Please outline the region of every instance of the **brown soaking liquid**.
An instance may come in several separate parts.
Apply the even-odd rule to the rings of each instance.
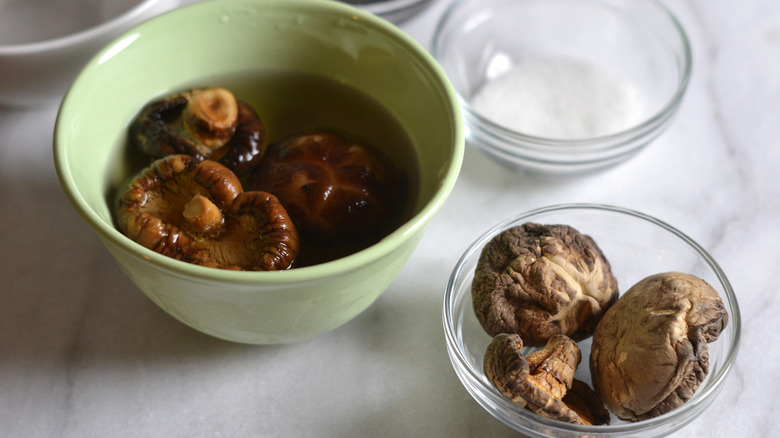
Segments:
[[[412,216],[416,205],[419,182],[419,167],[417,155],[411,140],[401,124],[383,105],[365,93],[340,81],[315,74],[272,71],[270,72],[237,74],[192,84],[188,88],[223,87],[233,92],[237,99],[250,104],[260,117],[266,130],[264,144],[269,144],[288,136],[317,129],[331,130],[380,150],[401,170],[407,181],[407,190],[402,207],[393,219],[394,229]],[[310,266],[344,257],[367,247],[385,236],[377,236],[373,242],[349,243],[340,242],[326,247],[312,246],[302,241],[302,246],[294,267]],[[149,159],[145,157],[131,145],[126,156],[136,173],[148,165]]]

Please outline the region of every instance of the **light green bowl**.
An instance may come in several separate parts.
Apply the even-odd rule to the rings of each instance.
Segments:
[[[426,227],[454,187],[463,157],[464,139],[458,100],[442,70],[424,49],[393,25],[341,2],[317,0],[218,0],[193,4],[145,22],[108,45],[88,63],[63,100],[55,127],[54,158],[60,182],[73,205],[98,235],[123,270],[147,296],[167,312],[191,327],[219,338],[246,343],[263,344],[301,341],[342,325],[368,307],[387,289],[419,242]],[[193,84],[220,85],[220,79],[241,73],[279,69],[324,75],[354,87],[380,102],[400,122],[414,144],[420,168],[417,201],[412,217],[379,243],[357,253],[328,263],[280,272],[236,272],[197,266],[162,256],[131,241],[115,228],[112,215],[114,190],[135,170],[127,161],[127,128],[135,115],[148,100]]]

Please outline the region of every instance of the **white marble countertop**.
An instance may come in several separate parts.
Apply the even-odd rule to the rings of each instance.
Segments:
[[[610,203],[649,213],[681,229],[710,251],[729,277],[739,299],[743,318],[742,347],[735,367],[718,399],[702,416],[677,433],[676,437],[767,437],[780,431],[780,380],[776,376],[780,336],[778,283],[780,244],[780,3],[773,0],[668,0],[691,38],[694,55],[693,79],[676,121],[657,141],[631,161],[593,176],[549,181],[504,169],[469,146],[457,186],[400,276],[373,306],[345,326],[312,340],[294,345],[252,346],[223,342],[189,329],[164,313],[135,288],[67,201],[56,179],[50,143],[57,106],[30,111],[0,110],[0,406],[0,436],[13,437],[268,436],[273,437],[429,437],[516,436],[513,431],[486,413],[466,392],[452,369],[445,349],[441,318],[442,292],[459,254],[486,228],[504,218],[543,205],[570,202]],[[450,0],[441,0],[401,27],[428,48],[434,22]]]

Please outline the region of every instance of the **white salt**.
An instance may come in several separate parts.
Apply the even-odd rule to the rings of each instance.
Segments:
[[[588,138],[612,134],[636,125],[642,116],[642,98],[636,86],[626,79],[586,62],[567,59],[557,59],[522,63],[513,67],[499,77],[485,83],[475,94],[471,102],[472,108],[479,114],[504,127],[530,135],[558,139]]]

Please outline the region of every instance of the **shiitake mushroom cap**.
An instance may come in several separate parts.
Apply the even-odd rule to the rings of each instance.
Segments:
[[[591,345],[590,367],[594,388],[610,410],[623,420],[638,421],[659,416],[680,406],[691,398],[709,371],[708,343],[715,341],[728,323],[728,313],[717,291],[703,280],[693,275],[679,272],[667,272],[649,276],[632,286],[605,314],[596,328]]]
[[[145,247],[172,258],[204,266],[236,270],[281,270],[291,268],[300,247],[297,230],[285,209],[274,195],[261,191],[244,192],[239,179],[226,167],[214,161],[176,153],[157,160],[135,177],[121,193],[118,200],[117,215],[118,228],[130,238]]]
[[[594,391],[583,382],[575,380],[574,376],[581,359],[581,353],[576,343],[570,338],[564,335],[556,335],[551,337],[543,348],[524,356],[522,352],[523,342],[519,335],[503,333],[493,337],[484,355],[483,368],[485,375],[500,393],[517,405],[545,417],[575,424],[609,424],[610,416]]]
[[[248,179],[248,189],[267,191],[277,196],[293,218],[304,240],[316,246],[327,246],[339,242],[373,244],[393,229],[401,216],[404,200],[408,197],[405,176],[383,153],[368,144],[350,139],[339,133],[326,130],[318,130],[289,136],[268,146],[263,158]]]
[[[589,337],[604,312],[618,297],[617,281],[606,258],[600,249],[590,237],[567,225],[551,225],[527,223],[503,231],[488,242],[481,252],[472,286],[472,299],[475,312],[483,328],[491,335],[502,333],[518,333],[526,345],[542,346],[554,335],[564,334],[578,341]]]
[[[150,157],[159,158],[174,154],[184,154],[220,162],[242,179],[261,160],[264,150],[265,128],[259,116],[249,104],[239,100],[227,89],[216,87],[203,89],[192,89],[153,100],[143,107],[130,126],[130,138],[139,150]]]

